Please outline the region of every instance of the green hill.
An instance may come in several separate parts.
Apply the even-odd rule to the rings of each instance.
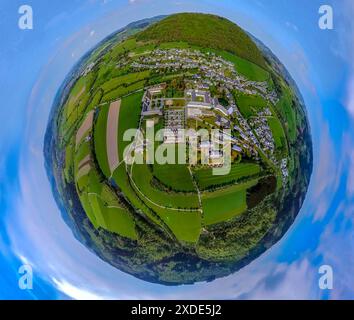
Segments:
[[[151,26],[137,35],[137,40],[142,41],[153,41],[158,43],[179,41],[188,42],[189,44],[214,49],[227,51],[237,55],[242,58],[246,59],[262,67],[266,68],[266,64],[262,54],[250,37],[239,27],[234,23],[224,18],[208,14],[186,13],[170,15],[169,17]]]

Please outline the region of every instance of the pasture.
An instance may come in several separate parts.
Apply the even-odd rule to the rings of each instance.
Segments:
[[[178,164],[173,165],[168,164],[164,165],[154,164],[153,169],[153,174],[161,183],[175,191],[186,192],[196,192],[194,184],[191,176],[187,166]]]
[[[96,122],[94,128],[94,139],[95,155],[101,170],[106,177],[109,177],[111,174],[108,162],[106,146],[107,144],[106,138],[107,126],[107,122],[109,109],[109,105],[107,104],[100,107],[99,114]]]
[[[283,128],[280,122],[277,118],[273,117],[269,117],[268,120],[269,128],[270,126],[274,139],[275,143],[277,148],[281,148],[285,147],[283,144],[283,139],[285,142],[285,136]]]
[[[227,221],[239,215],[247,210],[247,203],[246,201],[247,189],[257,184],[258,180],[256,179],[245,183],[239,184],[228,188],[219,190],[211,193],[203,193],[202,197],[203,215],[203,225],[209,225],[216,224],[222,222]]]
[[[143,95],[143,92],[139,92],[123,98],[121,104],[119,116],[118,133],[118,141],[119,159],[123,159],[124,149],[132,142],[128,141],[123,141],[123,137],[126,130],[138,128],[141,112],[141,103]]]
[[[208,168],[196,170],[194,174],[199,187],[202,190],[208,189],[210,187],[223,185],[227,184],[232,183],[240,179],[255,175],[260,173],[261,169],[259,165],[252,163],[241,163],[232,165],[230,173],[227,175],[221,176],[213,175],[212,168]]]
[[[263,97],[257,96],[253,96],[240,93],[239,93],[235,95],[236,103],[240,110],[243,116],[247,119],[254,115],[258,112],[267,107],[267,101],[262,98]]]

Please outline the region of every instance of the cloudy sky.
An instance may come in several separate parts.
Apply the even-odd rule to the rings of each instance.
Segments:
[[[26,0],[33,7],[34,29],[25,31],[18,28],[18,9],[23,3],[17,0],[2,0],[0,6],[0,95],[2,103],[0,109],[0,244],[0,298],[48,299],[63,298],[126,298],[148,299],[160,298],[273,299],[339,299],[354,298],[354,134],[353,130],[354,106],[354,2],[350,0],[325,0],[326,4],[332,6],[334,13],[334,30],[319,29],[319,8],[324,1],[290,0],[99,0],[52,1]],[[311,125],[314,145],[314,173],[305,203],[296,221],[281,241],[262,256],[234,275],[208,283],[202,283],[191,286],[169,287],[144,282],[117,270],[99,259],[76,240],[67,225],[63,222],[53,197],[44,168],[43,149],[43,138],[54,97],[66,75],[83,54],[112,32],[136,20],[163,14],[186,11],[209,12],[227,17],[263,41],[283,62],[297,83],[305,99]],[[18,284],[18,269],[23,264],[31,264],[34,274],[33,290],[20,290]],[[318,269],[323,265],[332,266],[334,274],[334,290],[320,290]]]

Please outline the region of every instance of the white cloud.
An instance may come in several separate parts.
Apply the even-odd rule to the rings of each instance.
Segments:
[[[354,208],[353,204],[349,204],[345,198],[338,206],[336,211],[327,226],[326,230],[322,233],[319,246],[316,250],[317,254],[322,257],[322,263],[332,267],[334,276],[334,286],[330,293],[331,299],[352,299],[353,295],[353,286],[351,285],[353,281],[354,248],[354,236],[351,228],[347,228],[348,223],[350,220],[352,225],[354,221],[353,215],[354,213]]]
[[[348,84],[347,89],[347,96],[345,104],[346,107],[351,116],[354,118],[354,64],[352,67],[353,70],[352,71],[351,77]],[[354,59],[354,53],[353,55],[353,61]],[[354,38],[354,33],[353,36]]]
[[[80,300],[100,300],[109,299],[102,296],[89,291],[89,290],[76,287],[69,283],[64,280],[58,280],[54,278],[55,279],[52,279],[56,286],[58,290],[65,294],[69,297],[73,299]]]
[[[139,4],[144,2],[148,2],[150,0],[128,0],[128,3],[132,5],[134,5]],[[175,4],[174,2],[173,4]]]
[[[349,66],[349,70],[350,74],[348,83],[346,89],[346,96],[344,104],[347,110],[354,120],[354,40],[354,18],[353,20],[354,12],[354,2],[351,0],[344,0],[344,5],[340,8],[344,8],[340,12],[341,23],[338,28],[339,46],[339,55],[348,62]]]
[[[287,27],[297,32],[298,32],[299,29],[298,26],[288,21],[287,20],[286,25]]]
[[[314,221],[322,220],[325,216],[338,188],[339,182],[342,172],[342,162],[336,161],[336,152],[332,139],[330,135],[328,123],[322,122],[319,128],[320,132],[318,154],[315,158],[314,172],[311,187],[311,199]],[[321,118],[320,121],[324,121]]]
[[[354,197],[354,150],[352,150],[351,152],[350,150],[349,161],[348,171],[347,190],[347,195],[350,197]]]

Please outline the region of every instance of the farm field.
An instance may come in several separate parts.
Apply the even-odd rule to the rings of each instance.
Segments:
[[[144,88],[145,82],[145,80],[143,80],[132,84],[128,86],[120,86],[113,90],[107,93],[102,97],[102,101],[105,102],[110,102],[119,98],[133,93]]]
[[[296,136],[296,116],[294,111],[292,107],[292,98],[290,90],[284,88],[285,92],[283,92],[283,94],[276,106],[277,109],[285,120],[286,122],[286,129],[287,129],[290,141],[292,142],[295,140]]]
[[[222,176],[213,175],[212,168],[203,169],[195,170],[194,174],[199,187],[202,191],[210,187],[217,186],[234,182],[240,179],[240,178],[244,178],[255,175],[261,172],[261,169],[259,165],[252,163],[243,163],[241,164],[235,164],[231,166],[231,171],[228,175]]]
[[[150,72],[151,71],[142,71],[144,72],[131,73],[113,78],[110,80],[104,83],[101,87],[104,91],[104,92],[108,93],[114,90],[118,87],[124,86],[129,87],[131,84],[136,83],[149,78]]]
[[[245,94],[241,94],[239,93],[235,95],[237,106],[239,107],[240,111],[245,118],[247,119],[254,115],[258,112],[260,111],[268,105],[267,103],[262,97],[258,96],[250,96]]]
[[[135,229],[135,224],[133,219],[130,215],[128,211],[121,207],[117,200],[112,201],[112,197],[107,197],[107,192],[104,187],[100,182],[96,172],[93,168],[86,176],[81,178],[78,182],[80,193],[79,193],[82,204],[87,212],[91,222],[96,228],[100,227],[128,238],[133,239],[137,239],[137,235]]]
[[[153,164],[153,173],[156,178],[165,185],[169,187],[175,191],[190,192],[196,192],[194,184],[187,166],[185,165],[171,165],[167,164],[165,165]]]
[[[85,78],[80,78],[75,85],[67,102],[66,113],[67,116],[71,114],[74,110],[74,108],[79,101],[81,96],[85,93],[86,85],[86,83]]]
[[[110,172],[113,173],[116,168],[117,168],[119,164],[118,144],[118,133],[119,117],[121,102],[121,100],[118,100],[111,103],[109,109],[108,117],[107,122],[106,141],[106,145],[108,161]]]
[[[143,211],[154,223],[161,226],[161,220],[155,215],[151,211],[142,200],[138,197],[130,183],[130,179],[126,169],[125,165],[122,164],[117,168],[113,174],[113,179],[125,196],[131,203],[134,207],[138,209]]]
[[[283,142],[285,142],[285,136],[283,128],[280,122],[277,118],[273,117],[269,117],[268,119],[268,123],[272,131],[274,138],[276,146],[276,147],[281,149],[282,148],[287,147],[283,145]]]
[[[149,183],[141,180],[144,180],[146,176],[139,176],[140,180],[134,182],[139,186],[138,190],[133,183],[133,186],[129,177],[126,171],[125,166],[121,165],[114,174],[114,179],[127,197],[135,207],[143,210],[151,220],[161,226],[166,225],[180,241],[191,243],[197,242],[200,233],[201,225],[201,216],[199,211],[195,211],[173,210],[160,205],[156,205],[145,198],[139,191],[145,190],[145,188],[149,188]],[[161,200],[169,201],[175,205],[175,199],[171,198],[163,199],[159,198],[160,194],[156,193],[156,191],[149,191],[148,196],[153,198],[153,199],[161,202]],[[152,213],[151,209],[155,211],[158,215],[158,217]],[[143,172],[150,169],[144,168]]]
[[[178,240],[188,243],[195,244],[198,240],[201,232],[202,220],[200,212],[179,212],[168,210],[163,213],[159,213],[164,221],[169,227],[172,231]]]
[[[231,219],[236,216],[241,214],[247,210],[246,195],[247,189],[257,184],[258,179],[245,183],[233,186],[222,190],[216,191],[212,193],[203,193],[202,197],[203,213],[203,225],[210,225],[226,221]]]
[[[238,56],[225,51],[211,50],[214,52],[230,62],[234,63],[236,71],[253,81],[266,81],[268,80],[270,76],[269,72],[259,66],[258,65],[251,62]]]
[[[129,129],[133,129],[137,128],[139,123],[141,111],[141,101],[143,96],[143,92],[139,92],[134,94],[133,94],[123,98],[121,104],[119,116],[118,133],[118,143],[119,159],[123,159],[124,150],[131,142],[127,141],[123,141],[123,137],[125,132]]]
[[[98,117],[94,129],[94,136],[95,154],[100,167],[105,177],[109,177],[111,173],[109,167],[106,147],[107,143],[106,139],[107,125],[107,120],[109,109],[109,104],[105,104],[105,105],[100,107]]]
[[[133,240],[137,240],[137,234],[135,228],[135,224],[128,211],[123,208],[115,207],[106,207],[104,206],[101,210],[103,211],[102,214],[104,216],[106,227],[106,229],[114,233],[120,234],[122,236]]]
[[[88,108],[89,104],[91,98],[88,92],[92,87],[95,81],[95,75],[91,74],[81,78],[76,82],[75,86],[75,90],[69,95],[66,103],[65,110],[63,116],[65,120],[62,124],[63,130],[65,132],[65,136],[68,134],[72,133],[72,129],[81,121],[84,114],[90,111]],[[71,136],[70,135],[66,138],[69,140]]]
[[[134,165],[132,169],[132,178],[135,192],[146,205],[156,212],[173,233],[180,241],[189,242],[196,242],[199,236],[201,227],[201,213],[197,210],[199,206],[197,194],[190,194],[168,193],[156,189],[150,184],[153,177],[152,173],[146,164],[143,165]]]
[[[75,150],[74,146],[74,142],[71,142],[65,149],[65,163],[64,176],[66,180],[67,181],[69,182],[73,173],[72,171],[74,158],[75,155],[74,150]]]
[[[132,170],[133,179],[137,187],[146,197],[148,199],[146,203],[153,202],[158,205],[168,208],[181,209],[196,209],[199,207],[198,202],[198,198],[196,194],[187,195],[171,192],[172,193],[161,191],[152,187],[151,182],[153,177],[152,173],[149,168],[146,164],[141,165],[135,164]]]
[[[135,49],[137,45],[137,42],[135,38],[130,38],[118,44],[113,48],[111,53],[110,56],[112,60],[116,59],[119,55],[125,52]]]
[[[138,47],[132,50],[129,54],[133,57],[137,55],[146,54],[156,49],[157,47],[157,45],[155,44],[149,44],[145,45],[139,46]]]
[[[158,46],[161,49],[172,49],[176,48],[181,49],[186,49],[191,47],[189,43],[180,41],[178,42],[167,42],[163,43]]]

